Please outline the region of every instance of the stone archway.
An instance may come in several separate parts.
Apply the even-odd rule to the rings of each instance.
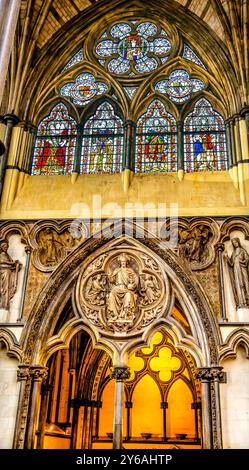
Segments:
[[[93,260],[102,253],[112,250],[123,251],[128,247],[147,254],[159,263],[177,292],[183,297],[187,307],[187,313],[191,318],[191,324],[195,325],[192,344],[190,340],[176,332],[178,345],[192,348],[203,384],[203,393],[204,441],[204,447],[221,448],[221,437],[218,387],[221,373],[218,362],[218,335],[211,308],[208,303],[201,288],[194,280],[191,273],[173,252],[165,249],[161,241],[144,236],[140,238],[133,239],[133,226],[128,224],[128,230],[121,222],[116,225],[110,240],[110,230],[101,232],[100,237],[91,238],[75,249],[52,274],[36,301],[31,318],[27,325],[23,334],[23,367],[31,369],[33,376],[33,383],[41,382],[45,371],[46,357],[50,347],[57,348],[67,344],[68,338],[73,335],[69,328],[81,328],[88,329],[95,345],[101,347],[106,350],[112,355],[117,388],[121,391],[122,380],[126,378],[126,370],[125,357],[130,349],[147,344],[155,328],[161,323],[167,323],[168,319],[162,315],[143,327],[141,333],[137,334],[124,344],[123,339],[118,335],[113,342],[110,330],[107,335],[78,313],[76,306],[76,317],[64,330],[64,337],[57,336],[52,342],[51,337],[52,327],[59,317],[64,299],[71,295],[83,267]],[[24,436],[28,431],[31,436],[34,431],[28,422],[27,409],[27,402],[23,401],[21,417],[19,424],[19,447],[24,447]],[[23,386],[26,391],[26,398],[37,412],[37,406],[33,402],[37,402],[37,394],[40,388],[33,385],[31,398],[29,398],[30,377],[26,384],[25,380]],[[118,351],[114,343],[122,343]],[[124,235],[120,237],[120,227],[123,231]],[[32,437],[28,443],[32,448]],[[115,238],[116,230],[120,238]],[[213,385],[216,379],[217,385]]]

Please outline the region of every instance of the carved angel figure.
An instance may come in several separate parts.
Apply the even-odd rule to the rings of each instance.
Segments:
[[[119,263],[119,267],[114,270],[109,276],[109,282],[111,286],[108,298],[108,321],[125,320],[134,320],[137,300],[137,290],[139,283],[139,277],[133,269],[129,267],[130,257],[125,254],[121,254],[118,259]]]
[[[104,305],[105,303],[106,291],[106,283],[107,283],[105,275],[99,273],[95,276],[90,278],[87,284],[86,291],[86,298],[91,304],[96,305]]]
[[[231,240],[233,247],[233,251],[231,257],[225,252],[224,256],[228,266],[231,283],[237,308],[242,308],[249,307],[249,256],[246,250],[241,246],[240,238],[234,238]]]
[[[155,299],[159,297],[160,293],[158,282],[155,276],[153,276],[150,274],[147,274],[140,276],[141,285],[141,289],[140,291],[143,298],[143,299],[141,303],[145,305],[152,304],[155,300]]]
[[[179,232],[179,254],[187,259],[191,262],[195,261],[197,262],[201,262],[204,254],[205,247],[210,237],[210,229],[204,225],[201,225],[189,230],[184,229]]]
[[[0,247],[0,308],[8,310],[10,305],[10,301],[13,297],[15,293],[17,288],[18,278],[18,273],[22,266],[18,261],[13,261],[11,257],[7,254],[8,248],[8,242],[2,241]]]

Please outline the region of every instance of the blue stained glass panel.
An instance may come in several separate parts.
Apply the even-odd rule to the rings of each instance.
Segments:
[[[151,22],[147,22],[139,23],[137,20],[130,23],[118,23],[111,27],[105,39],[100,40],[97,44],[95,51],[99,58],[99,62],[103,65],[103,58],[105,58],[105,64],[110,72],[117,75],[122,75],[134,73],[145,74],[155,70],[161,64],[161,60],[166,57],[171,49],[171,43],[166,37],[161,35],[162,29],[159,35],[155,38],[158,32],[157,26]]]
[[[84,73],[77,76],[75,82],[69,83],[64,85],[60,90],[61,96],[67,96],[72,98],[73,103],[80,106],[84,106],[94,99],[96,96],[100,96],[108,91],[108,86],[104,83],[95,81],[95,77],[90,73]]]
[[[227,169],[227,150],[225,126],[224,120],[220,114],[216,112],[209,101],[203,98],[196,103],[193,111],[189,114],[185,120],[184,127],[184,158],[185,172],[214,170],[215,171]]]

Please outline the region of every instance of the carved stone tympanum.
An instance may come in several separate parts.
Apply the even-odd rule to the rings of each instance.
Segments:
[[[0,308],[8,310],[10,305],[10,302],[16,292],[17,288],[18,280],[18,273],[22,266],[18,261],[13,261],[7,252],[8,250],[8,242],[3,240],[0,244]]]
[[[231,242],[232,242],[233,251],[231,257],[225,251],[224,257],[229,269],[229,274],[233,291],[235,302],[237,308],[245,308],[249,307],[249,256],[246,250],[241,246],[240,238],[232,238]]]
[[[139,330],[149,324],[163,312],[163,306],[167,308],[168,296],[163,300],[167,286],[167,281],[165,281],[158,265],[150,256],[130,250],[131,251],[118,251],[116,255],[112,253],[101,255],[90,263],[82,274],[78,283],[78,287],[76,298],[81,311],[88,320],[97,327],[106,330],[123,333],[135,329]]]

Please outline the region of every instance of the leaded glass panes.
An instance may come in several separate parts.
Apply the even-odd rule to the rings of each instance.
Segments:
[[[154,23],[148,21],[146,22],[133,21],[115,24],[108,30],[104,36],[102,35],[95,49],[99,61],[103,66],[103,60],[105,57],[105,65],[110,72],[117,75],[132,74],[146,74],[154,70],[160,65],[166,61],[171,48],[171,44],[167,37],[167,33],[162,29],[157,27]]]
[[[73,66],[82,61],[83,61],[83,51],[81,50],[79,50],[68,62],[66,65],[62,70],[62,72],[69,68],[73,67]]]
[[[177,145],[176,122],[173,116],[167,112],[162,102],[158,100],[154,100],[147,109],[147,112],[140,117],[137,123],[136,154],[135,169],[136,172],[150,172],[154,173],[161,172],[171,172],[177,170]]]
[[[128,86],[130,87],[124,87],[124,89],[129,98],[132,99],[134,96],[138,88],[136,87]]]
[[[97,109],[95,113],[86,123],[84,127],[81,160],[81,173],[119,173],[122,168],[123,144],[123,124],[121,119],[116,115],[112,106],[107,102],[103,102]]]
[[[190,172],[194,171],[217,170],[227,170],[227,156],[226,137],[224,120],[220,114],[214,110],[211,104],[204,98],[198,101],[195,106],[193,112],[190,113],[185,120],[184,127],[184,149],[185,171]]]
[[[184,58],[195,63],[201,67],[205,69],[206,69],[205,65],[203,63],[195,52],[186,44],[184,44],[183,55]]]
[[[102,95],[108,91],[108,87],[105,83],[101,82],[96,82],[95,77],[90,73],[83,73],[76,77],[75,82],[71,82],[64,85],[60,90],[61,95],[69,97],[72,99],[73,103],[79,106],[83,106],[87,104],[91,101],[96,97]]]
[[[173,101],[180,104],[189,100],[192,94],[201,91],[206,87],[203,81],[196,79],[191,79],[188,73],[181,69],[177,69],[170,74],[168,79],[157,82],[154,89],[160,93],[165,94]]]
[[[60,103],[55,106],[47,117],[40,122],[35,143],[34,156],[32,164],[32,175],[49,175],[70,174],[72,171],[75,155],[76,139],[76,123],[73,118],[68,115],[68,111],[65,105]]]

